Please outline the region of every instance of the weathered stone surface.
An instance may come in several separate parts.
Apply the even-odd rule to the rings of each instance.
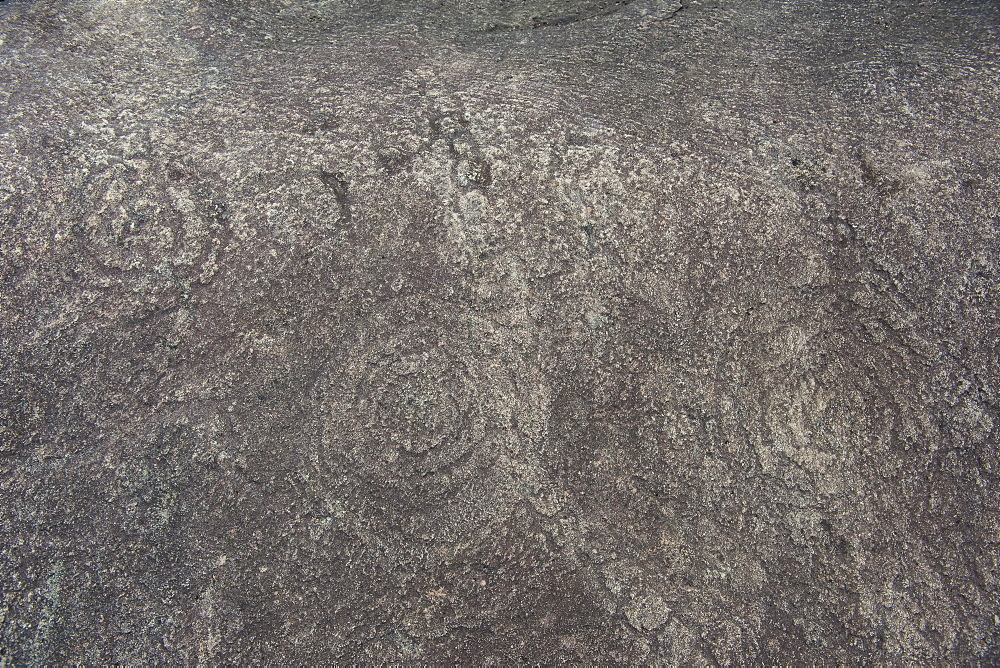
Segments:
[[[392,3],[188,0],[5,1],[0,11],[0,643],[13,664],[382,661],[705,663],[989,662],[998,660],[998,232],[1000,209],[1000,10],[990,2],[635,2],[455,0]]]

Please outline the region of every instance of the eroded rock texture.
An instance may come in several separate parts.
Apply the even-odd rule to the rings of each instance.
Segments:
[[[793,663],[985,663],[998,660],[998,231],[1000,212],[1000,14],[995,2],[612,2],[168,0],[6,0],[0,10],[0,643],[12,663],[376,662]]]

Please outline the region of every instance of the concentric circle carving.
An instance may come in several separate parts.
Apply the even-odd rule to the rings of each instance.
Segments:
[[[427,308],[415,312],[399,305],[371,319],[339,361],[329,365],[319,388],[324,417],[323,440],[325,451],[375,486],[420,491],[423,499],[457,489],[494,454],[488,445],[510,422],[513,385],[510,377],[483,349],[483,341],[489,339],[488,326],[472,317],[443,308]]]

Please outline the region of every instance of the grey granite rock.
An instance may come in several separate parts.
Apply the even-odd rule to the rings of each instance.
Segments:
[[[998,661],[998,517],[1000,137],[1000,10],[995,2],[673,1],[411,0],[407,2],[236,0],[5,0],[0,7],[0,664],[317,662],[729,664],[984,663]]]

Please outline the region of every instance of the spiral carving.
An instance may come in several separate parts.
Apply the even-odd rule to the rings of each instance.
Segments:
[[[441,309],[429,313],[386,312],[372,319],[340,361],[329,368],[319,389],[326,414],[323,437],[326,450],[376,486],[421,491],[423,499],[458,489],[489,453],[484,445],[509,422],[512,382],[481,350],[482,324],[466,315]]]

